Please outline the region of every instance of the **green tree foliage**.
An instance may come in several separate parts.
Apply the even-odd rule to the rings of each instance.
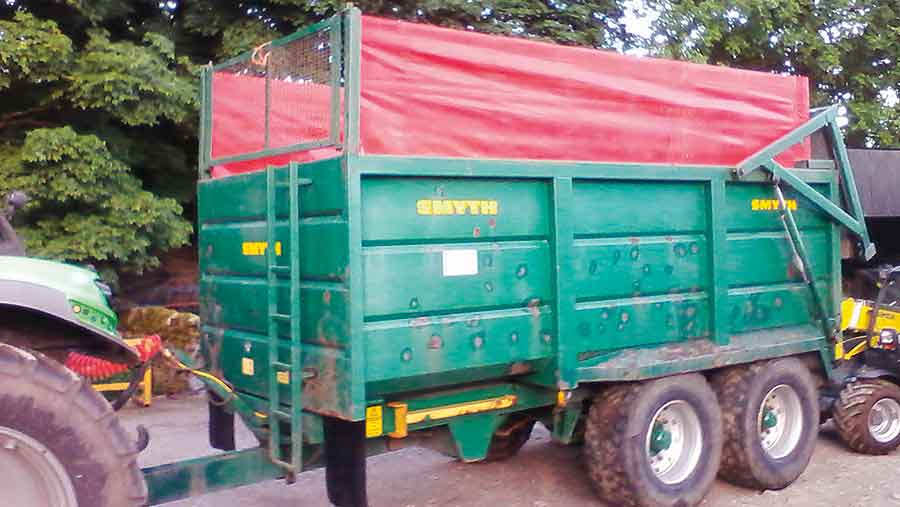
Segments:
[[[550,0],[415,0],[400,1],[362,0],[353,3],[365,13],[388,17],[492,33],[499,33],[542,38],[562,43],[611,48],[630,47],[632,40],[625,27],[623,2],[612,0],[574,0],[565,2]],[[343,8],[347,3],[340,0],[279,0],[225,3],[214,0],[196,0],[189,2],[172,2],[171,13],[195,43],[198,37],[217,42],[206,49],[210,59],[230,56],[333,14]]]
[[[7,2],[0,12],[0,170],[0,192],[20,188],[35,198],[25,211],[21,230],[33,255],[137,271],[157,265],[159,252],[188,243],[191,228],[176,197],[189,204],[185,193],[167,192],[165,187],[147,190],[140,176],[161,173],[154,178],[179,178],[183,187],[193,186],[193,162],[184,152],[191,149],[196,95],[192,67],[187,59],[175,57],[174,44],[163,34],[121,25],[122,16],[137,15],[125,2],[85,2],[90,8],[71,2]],[[178,152],[182,155],[166,160],[150,155]],[[149,177],[146,182],[152,187],[156,179]]]
[[[820,0],[813,2],[805,0],[647,0],[647,12],[658,14],[652,38],[646,42],[651,52],[658,55],[760,70],[806,75],[811,80],[811,95],[814,105],[845,103],[849,112],[847,138],[850,146],[900,147],[900,106],[896,97],[900,91],[900,4],[895,0]]]

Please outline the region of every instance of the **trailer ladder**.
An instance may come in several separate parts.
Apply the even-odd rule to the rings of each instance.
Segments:
[[[286,471],[288,481],[293,482],[295,475],[302,471],[303,457],[303,381],[305,377],[302,364],[300,242],[301,197],[300,187],[311,184],[312,180],[299,178],[299,164],[290,163],[287,184],[276,182],[276,167],[267,167],[266,208],[266,228],[267,246],[266,250],[268,313],[268,343],[269,429],[270,433],[269,454],[271,460]],[[288,248],[283,250],[277,240],[276,230],[279,188],[286,188],[289,199],[289,211],[287,223],[289,230]],[[281,275],[289,275],[289,313],[279,313],[279,288]],[[288,324],[290,340],[290,362],[281,361],[279,352],[281,343],[280,328],[282,323]],[[282,422],[290,427],[290,461],[285,457],[282,444]],[[282,384],[290,385],[289,409],[283,406],[280,390]],[[288,265],[278,264],[278,258],[284,250],[289,258]]]

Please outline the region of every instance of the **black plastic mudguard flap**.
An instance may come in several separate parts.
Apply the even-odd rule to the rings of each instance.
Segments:
[[[227,451],[233,451],[236,449],[235,440],[235,414],[227,410],[221,398],[213,392],[208,392],[209,400],[209,440],[211,448]]]

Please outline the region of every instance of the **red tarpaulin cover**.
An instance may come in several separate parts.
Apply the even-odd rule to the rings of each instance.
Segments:
[[[363,16],[362,29],[360,140],[362,154],[653,163],[733,165],[808,119],[808,83],[805,77],[777,75],[659,59],[627,56],[616,53]],[[260,78],[221,74],[213,78],[213,157],[253,150],[263,124],[264,98],[261,85],[247,84]],[[302,108],[273,106],[272,126],[277,126],[279,139],[306,139],[315,132]],[[214,175],[228,175],[294,160],[308,160],[333,155],[334,150],[319,150],[313,153],[288,155],[218,167]],[[288,85],[278,93],[281,103],[315,100],[312,110],[327,110],[327,94]],[[809,142],[793,147],[778,159],[787,166],[809,157]]]

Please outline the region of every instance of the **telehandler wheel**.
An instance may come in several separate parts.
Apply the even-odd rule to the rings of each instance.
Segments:
[[[833,418],[841,436],[848,446],[855,451],[862,453],[876,455],[888,454],[900,445],[900,387],[886,380],[866,380],[850,383],[842,390],[833,410]]]
[[[796,358],[785,358],[724,369],[711,379],[722,410],[725,439],[720,477],[737,485],[755,489],[783,489],[796,480],[806,468],[812,456],[817,438],[820,418],[817,393],[813,377],[808,368]]]
[[[108,403],[88,383],[60,364],[40,354],[0,344],[0,484],[4,504],[20,507],[132,507],[146,505],[147,487],[136,461],[137,453],[131,440]]]
[[[517,454],[529,439],[531,435],[536,421],[531,417],[511,415],[496,431],[493,436],[485,461],[489,462],[500,461],[507,459]]]
[[[602,500],[618,507],[687,507],[699,504],[712,486],[720,462],[722,442],[722,421],[715,394],[701,374],[687,374],[643,382],[617,385],[603,391],[594,398],[586,422],[584,454],[589,475]]]

